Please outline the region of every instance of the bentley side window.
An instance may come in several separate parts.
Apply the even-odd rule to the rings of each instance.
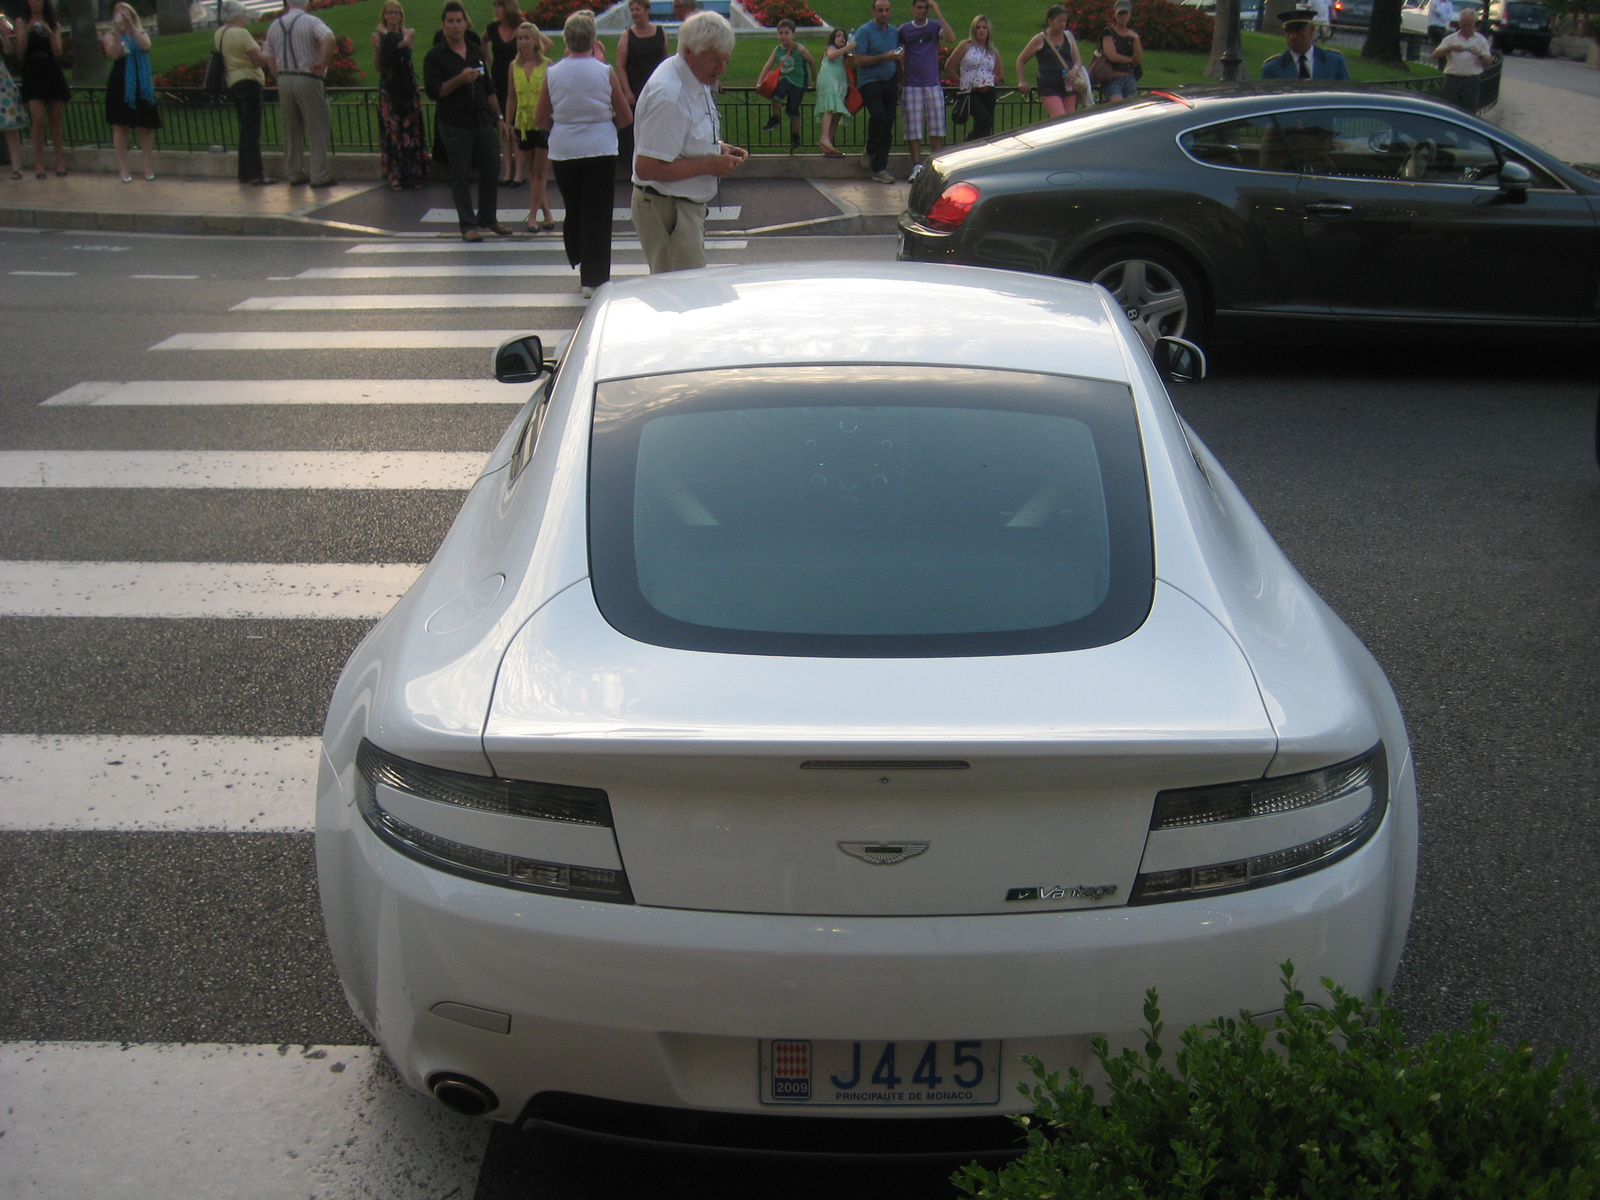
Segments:
[[[1185,133],[1179,141],[1185,151],[1198,161],[1214,166],[1292,172],[1296,169],[1272,116],[1244,118]]]
[[[1425,115],[1391,110],[1352,109],[1299,111],[1280,114],[1281,128],[1302,173],[1420,183],[1472,184],[1495,179],[1501,161],[1490,141],[1467,127]]]

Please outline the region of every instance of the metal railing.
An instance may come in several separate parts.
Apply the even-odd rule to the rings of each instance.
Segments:
[[[238,146],[236,112],[230,101],[216,101],[199,89],[163,89],[156,96],[164,127],[156,133],[156,145],[163,150],[234,151]],[[759,153],[781,153],[789,149],[790,127],[788,116],[781,114],[777,130],[764,131],[773,104],[750,87],[724,87],[718,95],[724,139]],[[376,88],[329,88],[334,152],[376,153],[381,145]],[[112,132],[104,117],[104,87],[76,87],[64,113],[67,144],[84,147],[110,147]],[[1008,90],[997,97],[994,131],[999,134],[1046,119],[1035,92],[1025,96]],[[1444,75],[1353,85],[1362,90],[1402,89],[1442,98],[1447,85]],[[263,110],[262,145],[266,151],[282,150],[282,131],[276,90],[268,89]],[[839,125],[833,142],[844,152],[858,151],[864,146],[867,124],[864,111]],[[1488,108],[1498,100],[1502,66],[1498,59],[1477,78],[1476,111]],[[820,133],[820,120],[808,95],[800,114],[800,147],[812,153]],[[968,126],[947,120],[947,143],[964,141]],[[433,136],[434,105],[424,98],[423,115],[428,138]]]

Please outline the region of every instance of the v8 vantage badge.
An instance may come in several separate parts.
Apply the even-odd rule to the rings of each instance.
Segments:
[[[852,1107],[927,1107],[993,1105],[1000,1101],[1001,1043],[998,1039],[947,1041],[831,1041],[776,1039],[760,1042],[759,1100],[764,1104]]]
[[[1005,898],[1007,902],[1028,901],[1055,901],[1068,899],[1098,901],[1117,895],[1118,888],[1117,884],[1098,884],[1094,885],[1051,885],[1028,887],[1015,887],[1008,890]]]

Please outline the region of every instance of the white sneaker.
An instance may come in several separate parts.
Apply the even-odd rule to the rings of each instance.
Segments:
[[[894,184],[896,180],[894,176],[885,170],[874,173],[871,177],[874,181],[885,184]]]
[[[594,288],[589,286],[581,287],[583,299],[591,299],[594,294]]]
[[[911,170],[908,178],[908,182],[914,182],[923,172],[924,164],[918,162]]]

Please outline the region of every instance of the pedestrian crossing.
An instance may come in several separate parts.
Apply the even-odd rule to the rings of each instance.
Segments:
[[[0,1053],[0,1197],[370,1197],[394,1200],[512,1194],[485,1188],[491,1127],[455,1116],[407,1087],[348,1015],[321,938],[311,847],[320,746],[317,723],[343,658],[420,575],[432,548],[393,526],[465,494],[528,389],[493,382],[486,351],[533,331],[557,354],[585,312],[572,270],[529,256],[561,247],[398,240],[298,245],[202,316],[152,311],[146,336],[129,356],[86,364],[79,379],[20,382],[31,440],[0,450],[0,489],[33,515],[53,504],[78,516],[49,527],[52,553],[0,552],[0,654],[57,656],[0,696],[0,835],[11,852],[10,876],[37,868],[55,889],[4,899],[14,960],[27,961]],[[185,538],[181,561],[160,561],[161,533],[128,530],[143,552],[81,552],[79,523],[125,507],[203,524],[214,508],[238,524],[237,545]],[[616,275],[643,274],[636,241],[617,239]],[[408,290],[435,276],[462,280],[449,293]],[[298,528],[332,529],[324,555]],[[720,239],[712,254],[744,252],[744,239]],[[37,965],[69,946],[58,974]],[[90,888],[110,889],[111,903],[92,904]],[[352,279],[373,281],[362,294],[342,291]]]
[[[460,219],[455,208],[435,207],[427,210],[420,220],[424,223],[457,225]],[[742,210],[742,205],[709,206],[706,219],[710,222],[731,221],[739,220]],[[530,210],[524,208],[501,208],[497,210],[498,220],[504,224],[516,226],[526,225]],[[632,224],[632,208],[616,207],[613,211],[613,221]],[[565,210],[561,208],[552,209],[554,220],[558,222],[565,220]]]

